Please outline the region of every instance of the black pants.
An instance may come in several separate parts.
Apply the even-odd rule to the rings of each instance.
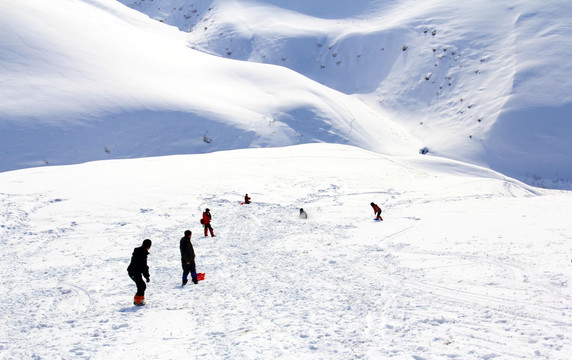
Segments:
[[[144,281],[141,273],[137,273],[139,274],[128,274],[135,283],[137,287],[137,290],[136,295],[139,296],[144,296],[145,291],[146,289],[146,285],[145,281]]]
[[[183,274],[183,278],[185,281],[188,277],[188,274],[191,273],[191,276],[193,280],[196,280],[196,266],[194,261],[190,261],[190,262],[188,265],[183,259],[182,261]]]

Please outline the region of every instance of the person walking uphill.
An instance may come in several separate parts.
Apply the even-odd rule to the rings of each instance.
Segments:
[[[134,297],[134,305],[140,306],[145,305],[144,296],[146,288],[146,284],[143,280],[143,276],[148,283],[150,280],[149,268],[147,264],[147,257],[152,244],[151,239],[145,239],[140,247],[135,248],[132,255],[131,261],[127,269],[129,277],[136,283],[137,291]]]
[[[184,232],[184,237],[181,238],[180,243],[180,247],[182,266],[183,270],[182,281],[182,286],[186,285],[188,281],[188,276],[190,272],[194,285],[198,283],[196,270],[195,259],[195,255],[191,240],[192,233],[189,229]]]
[[[210,224],[212,217],[208,208],[207,207],[203,213],[201,224],[202,223],[204,227],[204,236],[207,237],[208,235],[208,231],[210,231],[211,237],[215,237],[212,226]]]
[[[382,217],[381,216],[381,210],[378,205],[372,202],[371,202],[370,206],[371,205],[375,214],[376,214],[376,218],[373,220],[379,221],[377,220],[383,221]]]

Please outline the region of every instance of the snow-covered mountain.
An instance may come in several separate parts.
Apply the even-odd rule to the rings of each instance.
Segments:
[[[92,1],[63,0],[43,2],[7,0],[0,4],[0,66],[1,91],[0,124],[2,128],[1,171],[44,164],[65,164],[101,159],[204,152],[238,148],[280,146],[311,142],[346,143],[385,154],[412,155],[424,148],[431,154],[485,166],[536,185],[568,188],[572,169],[570,157],[572,82],[570,76],[571,31],[569,24],[572,8],[568,1],[521,1],[506,3],[495,1],[470,1],[461,3],[364,0],[347,2],[309,1],[156,0]]]
[[[0,359],[334,359],[569,359],[572,347],[571,191],[533,187],[529,184],[570,189],[569,130],[570,87],[568,57],[570,53],[570,5],[563,1],[461,1],[328,1],[141,0],[120,2],[109,0],[1,0],[0,5],[0,249]],[[135,286],[126,271],[133,248],[152,238],[146,307],[132,307]],[[192,230],[198,271],[207,273],[204,282],[182,286],[179,240],[186,229]],[[205,237],[198,218],[206,207],[212,209],[215,238]],[[370,201],[381,205],[383,221],[375,222]],[[306,209],[309,219],[299,219],[299,208]],[[253,203],[240,205],[246,192]]]
[[[326,87],[286,68],[220,58],[189,48],[186,34],[151,19],[114,1],[67,1],[45,3],[11,1],[1,4],[2,27],[7,36],[1,39],[5,85],[1,88],[3,101],[1,109],[4,170],[45,163],[61,164],[100,159],[201,152],[261,146],[281,146],[314,141],[358,144],[384,153],[403,154],[410,152],[414,139],[404,127],[377,113],[359,100]]]

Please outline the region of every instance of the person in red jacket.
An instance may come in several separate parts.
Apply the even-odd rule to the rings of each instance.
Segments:
[[[383,221],[382,217],[381,216],[381,211],[380,207],[376,204],[372,202],[371,202],[370,206],[371,205],[376,216],[375,220],[377,221],[378,220]]]
[[[204,227],[204,236],[207,237],[208,235],[208,231],[210,231],[211,237],[215,237],[212,226],[210,224],[212,216],[211,217],[210,211],[207,207],[203,213],[202,219],[202,223]]]

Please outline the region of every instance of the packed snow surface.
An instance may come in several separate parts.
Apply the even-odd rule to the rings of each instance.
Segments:
[[[0,359],[351,359],[447,359],[567,359],[572,351],[571,231],[572,195],[568,192],[533,188],[492,171],[434,157],[390,157],[344,145],[313,144],[282,148],[238,150],[208,154],[105,161],[13,171],[0,174],[0,271],[1,313]],[[125,272],[132,252],[146,237],[154,241],[148,261],[151,275],[144,308],[131,305],[136,287]],[[206,272],[206,280],[182,287],[179,242],[185,229],[192,230],[198,272]],[[204,238],[199,220],[205,207],[211,208],[215,237]],[[383,222],[374,222],[370,201],[381,205]],[[247,192],[253,200],[249,206],[239,204]],[[299,208],[306,209],[309,219],[298,219]]]

